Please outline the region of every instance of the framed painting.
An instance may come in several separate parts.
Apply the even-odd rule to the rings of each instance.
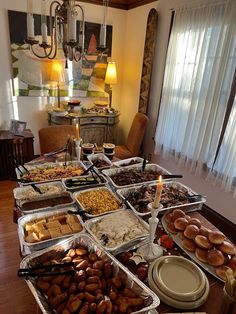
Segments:
[[[27,13],[9,10],[8,13],[11,48],[13,89],[15,96],[57,96],[57,83],[54,79],[50,79],[49,69],[51,68],[51,63],[56,62],[60,64],[63,80],[60,78],[60,89],[61,97],[105,97],[105,76],[107,64],[107,58],[111,56],[112,38],[112,26],[107,24],[106,49],[105,53],[98,53],[96,49],[100,34],[100,24],[97,23],[85,22],[85,53],[83,58],[79,61],[68,62],[68,69],[65,68],[65,61],[62,49],[59,48],[56,60],[41,59],[34,56],[30,49],[29,45],[24,42],[27,37],[26,14]],[[36,39],[41,41],[40,28],[40,15],[34,14],[35,32]],[[78,26],[77,28],[79,31],[79,21],[77,21]]]

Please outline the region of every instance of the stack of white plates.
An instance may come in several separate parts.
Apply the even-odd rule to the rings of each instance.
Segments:
[[[178,309],[194,309],[206,302],[209,294],[209,283],[207,278],[200,268],[188,259],[178,256],[163,256],[153,261],[149,268],[148,279],[150,287],[158,296],[163,302]]]

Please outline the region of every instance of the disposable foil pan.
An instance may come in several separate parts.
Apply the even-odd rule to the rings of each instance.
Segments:
[[[30,185],[22,187],[18,187],[14,189],[13,190],[13,194],[17,204],[18,205],[20,206],[22,202],[29,200],[34,200],[34,198],[38,198],[40,196],[46,196],[57,195],[57,194],[65,191],[66,190],[65,188],[60,181],[52,181],[54,182],[44,183],[39,183],[35,185],[42,191],[43,191],[43,194],[40,194],[33,189]],[[45,189],[50,189],[50,187],[54,187],[58,189],[58,193],[51,192],[46,190],[44,193],[44,188]],[[28,197],[27,194],[27,192],[28,193]],[[30,193],[31,191],[31,194],[29,194]]]
[[[131,247],[135,247],[137,245],[141,242],[147,239],[149,235],[149,225],[141,218],[133,213],[132,211],[128,210],[124,210],[121,212],[109,213],[109,214],[87,220],[85,223],[85,227],[90,234],[92,235],[96,242],[97,242],[101,245],[108,251],[115,255],[120,253],[124,251],[128,251]],[[102,219],[107,218],[107,217],[112,219],[117,222],[117,215],[119,215],[120,216],[122,212],[126,211],[129,213],[131,217],[135,217],[142,226],[146,229],[147,233],[141,236],[136,237],[126,242],[124,242],[120,245],[117,245],[113,247],[109,247],[104,244],[100,242],[102,242],[94,233],[91,229],[93,225],[97,225]],[[120,230],[122,230],[122,225],[120,225]],[[115,234],[116,231],[114,231],[114,233],[117,238],[117,234]],[[104,230],[105,235],[107,230]],[[118,223],[115,225],[118,226]]]
[[[31,254],[31,253],[48,247],[66,238],[70,237],[76,233],[73,233],[56,238],[45,240],[40,242],[32,243],[26,242],[24,238],[24,226],[25,224],[37,219],[41,219],[55,215],[60,214],[65,214],[69,212],[67,211],[76,211],[75,207],[64,207],[64,208],[53,210],[49,212],[45,212],[30,214],[23,216],[18,219],[18,233],[21,250],[22,254],[24,255]],[[79,232],[83,232],[85,231],[84,227],[84,223],[79,215],[76,215],[83,229]]]
[[[49,195],[48,196],[40,195],[36,198],[27,200],[28,201],[20,202],[20,204],[18,206],[20,210],[23,214],[31,214],[45,211],[49,211],[53,209],[56,209],[63,208],[66,206],[72,206],[75,202],[75,200],[71,192],[65,190],[59,194]],[[35,207],[34,209],[30,210],[25,210],[24,211],[23,204],[35,201],[46,200],[51,199],[56,197],[60,197],[61,196],[68,196],[71,200],[70,202],[56,205],[54,206],[47,206],[39,208]]]
[[[87,157],[88,159],[91,163],[95,163],[95,167],[100,170],[103,169],[110,168],[113,164],[107,156],[106,158],[106,155],[102,153],[98,153],[96,154],[92,154]],[[108,165],[101,167],[97,167],[96,165],[96,161],[103,161]]]
[[[21,167],[20,169],[21,169],[22,173],[19,170],[19,168],[17,168],[15,169],[17,178],[20,182],[20,185],[23,186],[28,185],[33,183],[37,184],[40,183],[51,182],[56,180],[60,180],[63,178],[57,178],[47,179],[39,181],[36,181],[26,182],[22,180],[22,174],[23,172],[23,175],[26,171],[25,169]],[[35,169],[39,168],[43,170],[44,169],[48,168],[52,168],[59,165],[60,166],[64,166],[64,163],[62,162],[59,162],[55,163],[45,163],[41,165],[25,165],[25,168],[29,170],[29,171]],[[86,166],[80,161],[68,161],[67,163],[68,167],[70,165],[74,165],[80,167],[85,170],[86,170]]]
[[[150,211],[147,206],[147,211],[143,213],[136,210],[134,206],[127,199],[128,195],[132,192],[137,192],[137,194],[142,187],[143,186],[149,186],[151,187],[156,186],[156,183],[152,183],[150,184],[134,185],[134,186],[117,190],[117,194],[123,199],[124,199],[127,204],[134,212],[136,214],[140,216],[145,216],[150,214]],[[199,200],[190,202],[188,203],[177,203],[179,204],[173,206],[163,207],[160,212],[163,212],[175,209],[176,208],[180,208],[187,211],[198,210],[202,208],[203,203],[205,203],[206,199],[202,196],[200,196]],[[188,187],[178,182],[165,182],[164,185],[164,190],[166,185],[167,186],[173,187],[183,192],[187,192],[190,197],[196,195],[197,195],[197,193]],[[161,201],[160,199],[160,203],[162,203]]]
[[[80,208],[84,211],[87,217],[91,218],[100,216],[106,214],[116,212],[125,208],[122,201],[120,197],[116,196],[118,195],[112,191],[109,187],[103,186],[104,187],[99,187],[95,188],[87,189],[86,190],[73,193],[73,195]],[[84,193],[95,191],[99,191],[101,190],[107,190],[111,195],[120,205],[120,207],[119,208],[115,210],[111,210],[104,212],[100,214],[93,214],[88,212],[86,207],[78,200],[78,196]]]
[[[134,185],[134,183],[131,184],[119,185],[116,184],[111,177],[112,176],[118,174],[122,177],[122,173],[126,173],[133,170],[137,170],[141,172],[142,172],[142,165],[140,164],[136,164],[138,165],[133,165],[125,167],[116,168],[106,169],[107,170],[102,170],[102,173],[107,176],[113,186],[118,189],[120,188],[124,188],[129,187]],[[146,164],[144,172],[153,171],[157,172],[162,175],[165,174],[171,174],[166,169],[156,164]],[[157,178],[155,180],[143,181],[143,179],[141,175],[139,182],[135,182],[138,184],[138,183],[149,182],[156,182]]]
[[[133,157],[131,158],[123,159],[115,162],[112,164],[118,167],[126,167],[132,165],[131,163],[134,162],[135,165],[140,164],[142,164],[144,159],[140,157]]]
[[[99,177],[97,176],[96,175],[96,180],[99,182],[96,184],[88,184],[90,183],[83,185],[79,186],[75,186],[69,187],[67,183],[69,179],[68,180],[68,178],[62,180],[63,187],[69,191],[73,192],[90,188],[95,187],[103,186],[109,183],[108,182],[108,181],[104,175],[100,174],[99,173]],[[94,177],[90,174],[91,175],[81,176],[78,178],[90,178]],[[72,178],[69,178],[76,181],[76,177]]]
[[[123,278],[126,282],[126,286],[134,291],[134,292],[145,300],[145,304],[142,309],[132,313],[145,313],[147,314],[152,312],[155,308],[159,306],[160,301],[156,294],[152,291],[135,276],[114,257],[106,251],[87,234],[81,233],[62,241],[56,245],[50,247],[39,252],[36,252],[26,257],[22,260],[20,264],[20,268],[29,268],[40,264],[44,261],[50,258],[54,259],[55,258],[64,256],[66,251],[79,245],[81,245],[87,248],[89,252],[94,252],[103,259],[109,261],[113,266],[113,274],[118,275]],[[55,313],[52,308],[48,304],[46,299],[42,292],[38,290],[35,284],[35,279],[33,277],[25,279],[28,286],[39,306],[43,314],[51,314]]]

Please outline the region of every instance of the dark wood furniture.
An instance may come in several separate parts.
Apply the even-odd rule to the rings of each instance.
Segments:
[[[15,173],[15,165],[13,159],[8,156],[13,156],[17,159],[20,164],[23,164],[33,159],[34,157],[34,152],[33,143],[34,137],[30,129],[22,133],[22,136],[16,136],[9,131],[5,130],[0,130],[0,180],[15,178],[16,174]]]

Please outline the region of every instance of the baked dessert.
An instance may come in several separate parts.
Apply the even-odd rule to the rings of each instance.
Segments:
[[[197,247],[195,251],[195,255],[199,261],[203,262],[204,263],[208,263],[208,251],[205,249],[204,249]]]
[[[174,222],[174,225],[177,230],[184,231],[188,224],[188,221],[183,217],[179,217],[181,218],[177,218]]]
[[[235,246],[229,242],[227,241],[223,241],[223,243],[218,246],[218,248],[222,253],[230,255],[234,255],[236,252]]]
[[[195,225],[188,225],[184,231],[184,236],[190,239],[194,239],[199,233],[199,228]]]
[[[175,222],[172,222],[168,223],[166,227],[167,227],[168,232],[175,234],[179,233],[177,232],[179,231],[175,228],[174,223]]]
[[[230,268],[230,267],[226,265],[222,265],[222,266],[217,267],[216,266],[215,271],[217,275],[218,276],[223,280],[225,281],[226,279],[226,273]]]
[[[185,237],[183,237],[182,242],[183,248],[187,250],[187,251],[194,252],[195,252],[196,248],[196,244],[195,244],[194,240],[189,239]]]
[[[184,217],[185,216],[185,212],[179,209],[174,209],[172,213],[173,215],[173,220],[174,222],[177,218]]]
[[[211,231],[208,237],[211,243],[219,245],[222,244],[225,239],[225,235],[222,232],[218,231]]]
[[[210,250],[209,250],[207,254],[207,260],[209,265],[215,266],[219,266],[223,265],[225,260],[224,257],[224,256],[222,252],[214,248]]]
[[[201,228],[201,223],[199,219],[195,218],[191,218],[188,222],[189,225],[195,225],[199,228]]]
[[[211,230],[203,226],[202,225],[199,231],[199,234],[204,236],[208,238],[211,231]]]
[[[214,246],[213,245],[208,239],[208,238],[202,235],[200,235],[198,234],[195,238],[194,240],[198,247],[205,249],[210,249]]]

